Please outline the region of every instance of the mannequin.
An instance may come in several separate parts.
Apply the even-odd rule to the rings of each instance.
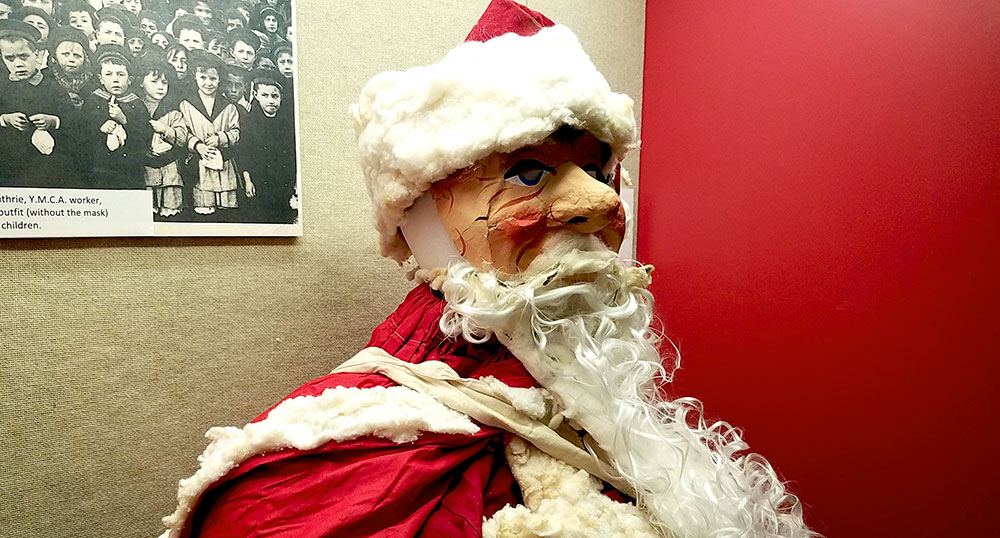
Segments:
[[[728,423],[706,423],[697,400],[664,398],[677,362],[652,327],[651,267],[621,261],[616,254],[624,235],[625,213],[618,195],[621,157],[638,143],[631,99],[611,91],[569,30],[510,0],[494,0],[467,39],[438,64],[373,77],[353,110],[363,171],[372,198],[382,254],[401,262],[413,256],[420,265],[414,276],[422,282],[373,334],[368,346],[333,372],[304,385],[244,428],[213,428],[198,474],[180,483],[178,511],[164,519],[170,538],[193,536],[489,536],[660,536],[813,536],[802,520],[801,507],[762,457],[744,452],[747,446]]]

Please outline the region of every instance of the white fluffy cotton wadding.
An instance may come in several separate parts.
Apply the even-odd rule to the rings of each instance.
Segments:
[[[547,403],[548,393],[545,389],[537,388],[520,388],[512,387],[504,383],[492,376],[487,376],[480,379],[484,382],[505,399],[510,402],[513,407],[519,411],[535,419],[541,419],[549,411]]]
[[[523,492],[524,505],[505,507],[483,522],[483,538],[528,538],[544,536],[582,538],[661,538],[661,534],[649,523],[645,514],[633,504],[617,502],[601,493],[601,482],[584,471],[578,470],[539,451],[518,438],[514,438],[508,444],[505,451],[509,465]]]

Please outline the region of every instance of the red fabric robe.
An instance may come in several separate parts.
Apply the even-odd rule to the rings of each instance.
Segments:
[[[335,537],[339,538],[480,537],[483,518],[490,516],[505,505],[521,503],[520,491],[507,466],[503,453],[503,431],[480,424],[481,430],[472,436],[423,432],[416,442],[400,444],[370,435],[342,443],[332,441],[310,451],[290,449],[251,457],[209,488],[196,508],[183,537]],[[444,361],[463,377],[476,378],[490,375],[514,388],[538,386],[518,360],[497,342],[475,345],[462,340],[446,339],[437,328],[445,303],[425,285],[413,289],[394,313],[376,328],[368,345],[380,348],[407,362]],[[331,374],[307,383],[285,398],[321,394],[325,389],[339,386],[365,388],[396,385],[382,374]],[[265,419],[269,410],[253,421]]]

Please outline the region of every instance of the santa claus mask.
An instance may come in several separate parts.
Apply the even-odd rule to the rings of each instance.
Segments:
[[[495,153],[431,186],[430,191],[443,224],[460,255],[478,268],[489,267],[503,273],[512,274],[524,271],[539,254],[567,235],[595,236],[607,248],[617,251],[621,244],[625,228],[625,212],[618,195],[614,174],[605,172],[611,150],[589,133],[562,129],[540,143],[508,153]]]

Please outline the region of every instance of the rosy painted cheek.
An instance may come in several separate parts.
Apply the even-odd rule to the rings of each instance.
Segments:
[[[542,211],[525,208],[507,215],[500,220],[491,225],[491,232],[499,233],[508,240],[515,244],[529,240],[538,234],[545,226],[545,215]]]
[[[505,214],[503,218],[490,223],[488,230],[488,243],[494,267],[505,272],[516,272],[523,256],[546,231],[546,220],[544,211],[522,206],[516,210]]]

